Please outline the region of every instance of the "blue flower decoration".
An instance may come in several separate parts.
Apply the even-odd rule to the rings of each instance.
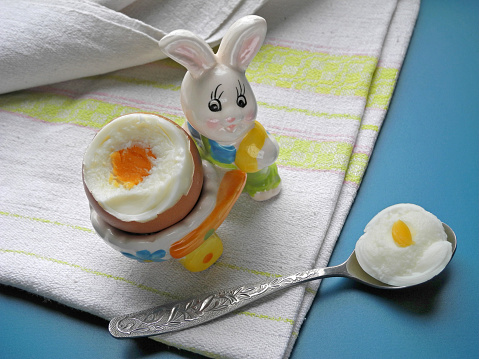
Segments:
[[[165,250],[159,250],[152,253],[150,251],[146,250],[143,250],[136,252],[136,255],[124,252],[121,252],[122,254],[131,259],[134,259],[140,262],[161,262],[167,260],[163,258],[167,255]]]

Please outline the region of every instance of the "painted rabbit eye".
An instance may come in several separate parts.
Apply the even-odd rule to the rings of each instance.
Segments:
[[[245,88],[244,84],[243,87],[238,79],[239,89],[236,86],[237,98],[236,102],[239,107],[243,108],[246,106],[247,102],[245,95]]]
[[[222,108],[221,103],[220,101],[216,99],[213,99],[209,101],[208,106],[211,112],[217,112],[221,111]]]
[[[237,105],[242,108],[244,108],[245,107],[247,103],[246,99],[244,95],[240,95],[239,97],[238,95],[237,101]]]
[[[217,96],[217,94],[218,88],[222,85],[220,84],[219,84],[214,91],[211,92],[210,100],[208,104],[210,111],[214,112],[218,112],[222,110],[222,106],[220,100],[221,97],[224,92],[224,91],[221,92],[219,96]]]

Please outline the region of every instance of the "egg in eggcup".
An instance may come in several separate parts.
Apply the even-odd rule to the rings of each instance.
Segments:
[[[140,234],[158,232],[182,220],[194,207],[201,193],[203,182],[203,169],[200,156],[193,140],[182,128],[170,120],[160,115],[145,113],[133,113],[116,118],[101,129],[91,142],[84,155],[82,176],[85,191],[91,206],[104,221],[115,228],[128,232]]]

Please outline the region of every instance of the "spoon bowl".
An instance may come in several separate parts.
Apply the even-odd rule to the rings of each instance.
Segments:
[[[360,265],[356,257],[356,253],[353,251],[347,261],[336,267],[346,266],[344,276],[370,286],[382,289],[402,289],[407,288],[424,283],[424,282],[413,285],[399,286],[390,285],[382,282],[378,280],[366,273]],[[447,236],[447,241],[451,243],[452,251],[451,260],[455,252],[457,246],[457,242],[456,235],[450,227],[444,223],[442,224]]]
[[[359,264],[354,251],[347,260],[338,266],[313,269],[287,276],[280,277],[267,282],[245,285],[224,290],[194,298],[180,301],[117,317],[111,320],[109,326],[110,333],[117,338],[128,338],[152,336],[189,328],[213,320],[238,309],[256,300],[298,284],[318,279],[332,277],[346,277],[367,285],[382,289],[404,289],[412,286],[394,286],[379,281],[365,272]],[[457,244],[456,235],[450,227],[443,223],[444,229],[447,235],[447,240],[452,244],[452,253],[451,260],[455,252]]]

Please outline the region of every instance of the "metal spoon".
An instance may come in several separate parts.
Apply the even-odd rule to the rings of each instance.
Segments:
[[[346,277],[370,286],[383,289],[402,289],[410,286],[394,286],[383,283],[370,276],[361,268],[354,251],[347,261],[342,264],[336,266],[309,270],[292,275],[281,277],[267,282],[241,286],[198,297],[151,308],[143,311],[117,317],[110,321],[109,330],[112,335],[117,338],[128,338],[152,336],[189,328],[213,320],[238,309],[268,295],[295,285],[313,280],[330,277]],[[452,254],[454,255],[457,243],[455,234],[450,227],[443,223],[444,228],[447,235],[447,239],[452,245]]]

